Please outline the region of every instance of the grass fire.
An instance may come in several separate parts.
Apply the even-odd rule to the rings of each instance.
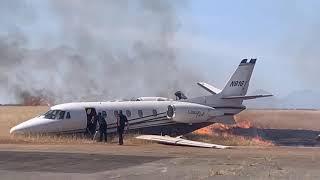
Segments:
[[[228,125],[217,123],[204,128],[198,130],[193,133],[193,136],[201,136],[196,139],[200,138],[204,139],[208,142],[222,143],[228,145],[248,145],[269,146],[273,146],[273,143],[271,141],[265,140],[257,134],[255,133],[255,136],[250,137],[246,136],[243,136],[234,134],[234,131],[238,129],[250,129],[253,131],[255,131],[255,128],[251,122],[247,120],[239,118],[240,117],[235,117],[236,123],[235,125]]]

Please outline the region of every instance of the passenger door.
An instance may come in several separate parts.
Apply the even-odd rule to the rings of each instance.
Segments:
[[[87,119],[87,125],[86,130],[88,134],[89,132],[89,135],[93,136],[95,132],[97,124],[97,121],[96,123],[95,118],[97,114],[96,109],[91,107],[87,107],[89,108],[85,108]]]

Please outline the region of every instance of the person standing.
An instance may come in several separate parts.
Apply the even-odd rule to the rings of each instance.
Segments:
[[[96,131],[97,122],[98,120],[98,116],[96,115],[92,115],[90,120],[87,121],[86,135],[91,138],[93,139],[95,131]]]
[[[100,136],[99,138],[99,142],[103,142],[102,141],[104,137],[104,141],[107,142],[107,124],[105,119],[102,115],[100,111],[98,114],[99,131]]]
[[[123,135],[126,123],[128,127],[128,122],[127,118],[123,113],[121,109],[119,112],[119,114],[117,120],[117,128],[119,139],[119,145],[123,145]]]
[[[92,117],[91,122],[90,133],[92,138],[94,138],[95,133],[97,129],[98,119],[98,115],[96,114]]]

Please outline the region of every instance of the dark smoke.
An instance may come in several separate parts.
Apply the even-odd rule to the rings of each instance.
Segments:
[[[34,93],[37,95],[35,96],[32,95],[28,92],[19,92],[20,97],[20,101],[23,105],[32,106],[40,106],[38,105],[45,106],[49,106],[53,105],[54,99],[53,100],[51,95],[50,97],[47,93],[47,92],[38,91]]]
[[[186,6],[185,2],[180,4],[167,0],[124,0],[96,1],[77,0],[59,1],[51,0],[49,4],[49,10],[53,17],[52,22],[57,24],[58,30],[55,39],[47,42],[40,48],[31,47],[31,38],[36,38],[37,34],[28,35],[21,26],[29,22],[36,21],[41,14],[34,11],[35,5],[22,1],[7,1],[2,4],[11,3],[10,7],[1,6],[3,16],[8,17],[14,16],[10,8],[22,7],[13,22],[7,24],[7,33],[0,34],[0,89],[1,95],[0,100],[12,102],[38,101],[59,103],[71,101],[89,101],[108,100],[116,98],[127,98],[141,96],[172,96],[176,90],[182,90],[188,93],[195,93],[194,83],[201,79],[186,66],[180,58],[183,52],[175,47],[175,38],[182,25],[178,17],[179,11]],[[24,18],[24,12],[32,12],[28,18]]]

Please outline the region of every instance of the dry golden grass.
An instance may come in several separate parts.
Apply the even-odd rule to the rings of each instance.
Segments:
[[[100,144],[105,142],[98,142],[82,135],[53,135],[39,134],[37,135],[20,135],[5,137],[0,137],[0,144],[52,144],[56,145],[59,144]],[[125,134],[124,139],[125,144],[130,145],[152,144],[154,142],[144,140],[136,139],[137,134]],[[117,144],[118,142],[118,137],[116,136],[110,136],[112,137],[108,137],[108,141],[107,144]]]
[[[0,144],[91,144],[94,142],[93,141],[87,138],[80,136],[70,135],[66,136],[58,135],[45,135],[39,134],[37,135],[18,135],[14,136],[12,135],[8,137],[1,137],[0,140]]]
[[[0,137],[10,137],[10,136],[9,132],[11,128],[20,123],[27,120],[32,118],[45,112],[49,109],[45,106],[0,106]]]
[[[0,106],[0,143],[25,143],[48,144],[91,144],[96,142],[81,136],[59,136],[41,135],[33,136],[29,135],[25,136],[13,136],[9,134],[10,128],[24,121],[43,113],[48,110],[48,107],[42,106]],[[262,128],[305,129],[320,130],[320,111],[310,111],[276,110],[250,110],[242,112],[237,118],[238,119],[249,120],[255,126]],[[259,145],[257,146],[265,145],[269,145],[269,142],[262,141],[258,138],[248,139],[243,137],[233,136],[232,135],[224,136],[189,135],[188,138],[195,140],[212,143],[227,145],[239,145],[246,146]],[[125,144],[148,144],[152,142],[135,139],[136,134],[127,134],[125,137]],[[117,143],[117,137],[108,138],[110,143]]]
[[[236,116],[237,120],[241,121],[242,120],[251,122],[254,127],[258,128],[287,129],[299,129],[320,131],[320,110],[248,110],[242,112]]]

